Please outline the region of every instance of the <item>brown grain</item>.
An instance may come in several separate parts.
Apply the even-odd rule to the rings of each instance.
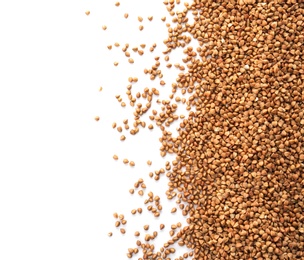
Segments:
[[[135,165],[135,162],[131,161],[130,161],[129,165],[132,167],[136,166]]]
[[[175,207],[171,209],[171,213],[175,213],[177,210]]]
[[[116,221],[115,223],[115,227],[119,227],[120,225],[120,221]]]
[[[143,229],[144,227],[144,230],[147,230],[145,231],[149,230],[149,225],[144,225]]]

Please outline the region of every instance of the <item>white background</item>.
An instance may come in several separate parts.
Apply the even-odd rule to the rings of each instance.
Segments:
[[[129,76],[138,77],[140,81],[133,86],[134,94],[146,87],[159,89],[163,98],[167,99],[178,72],[175,68],[167,69],[161,52],[166,49],[162,41],[167,37],[167,28],[160,18],[168,13],[161,0],[121,0],[121,5],[117,8],[112,0],[98,0],[6,1],[0,0],[0,260],[29,259],[33,260],[126,259],[127,247],[135,247],[134,231],[138,230],[144,235],[142,225],[151,224],[149,232],[158,231],[160,222],[168,225],[155,241],[156,247],[160,246],[169,239],[169,225],[185,221],[180,212],[171,215],[170,209],[177,204],[173,201],[169,203],[166,199],[167,180],[164,176],[157,184],[147,176],[150,171],[159,170],[170,157],[162,159],[159,153],[161,131],[156,128],[152,131],[143,128],[137,136],[131,136],[124,132],[127,137],[125,143],[119,140],[119,133],[111,128],[113,121],[122,126],[122,120],[128,118],[132,127],[133,109],[122,108],[116,100],[115,95],[119,94],[127,104],[126,88]],[[160,220],[145,211],[141,216],[131,216],[130,212],[133,208],[144,207],[142,199],[136,193],[132,196],[127,192],[139,178],[143,178],[147,184],[146,194],[151,191],[160,196],[164,209]],[[155,56],[160,56],[166,87],[160,87],[158,79],[153,82],[143,72],[143,68],[152,68]],[[140,56],[129,49],[135,64],[130,65],[121,50],[126,42],[133,48],[143,43],[147,45],[144,56]],[[123,213],[127,218],[126,235],[122,236],[114,226],[113,212]],[[182,50],[177,50],[170,58],[171,63],[181,62]],[[123,157],[135,161],[136,166],[132,169],[122,163]],[[137,16],[144,17],[144,30],[139,32]],[[105,46],[119,42],[122,47],[109,50]],[[152,55],[148,50],[154,41],[158,45]],[[119,162],[112,159],[113,153],[119,155]],[[146,166],[146,160],[152,160],[152,166]],[[125,12],[129,13],[129,19],[122,18]],[[149,15],[155,17],[151,23],[147,19]],[[99,123],[94,120],[94,116],[100,116]],[[104,32],[101,25],[107,25],[108,29]],[[92,11],[89,16],[84,15],[86,10]],[[113,67],[114,61],[119,61],[119,66]],[[113,232],[113,237],[108,237],[107,232]],[[153,100],[154,109],[159,109]],[[179,10],[183,10],[184,6],[180,5]],[[98,91],[101,85],[104,91]],[[147,125],[151,122],[146,118]]]

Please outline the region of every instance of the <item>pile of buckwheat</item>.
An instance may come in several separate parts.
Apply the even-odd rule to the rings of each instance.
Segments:
[[[304,259],[304,50],[304,2],[293,0],[197,0],[185,5],[184,11],[175,13],[174,8],[181,1],[165,0],[164,3],[170,15],[161,21],[172,20],[168,26],[168,38],[164,40],[167,49],[162,52],[168,68],[172,66],[168,55],[174,55],[174,49],[182,48],[186,58],[174,66],[180,70],[176,81],[171,85],[172,93],[168,100],[157,100],[163,111],[159,114],[151,105],[151,100],[159,95],[158,86],[133,95],[130,84],[127,92],[130,106],[134,109],[134,123],[124,121],[124,129],[134,135],[147,126],[151,130],[158,126],[162,131],[160,151],[162,157],[172,153],[176,159],[149,175],[157,181],[163,173],[168,179],[168,189],[164,197],[177,199],[178,206],[170,212],[181,211],[187,218],[187,226],[182,227],[180,223],[172,224],[170,233],[171,239],[160,248],[155,248],[153,241],[159,234],[155,231],[146,235],[128,250],[127,257],[141,259],[169,259],[178,247],[186,246],[191,250],[176,259]],[[147,208],[157,219],[162,211],[161,198],[150,192],[145,202]],[[159,69],[160,57],[155,57],[155,65],[144,71],[153,80],[159,77],[161,86],[168,88],[170,84],[163,81],[163,72]],[[145,184],[144,179],[139,179],[129,193],[137,192],[142,197]],[[124,234],[125,217],[115,213],[115,226]],[[177,138],[167,129],[170,125],[180,119]],[[189,115],[179,116],[175,113],[180,104],[185,104]],[[132,50],[143,56],[146,45]],[[144,122],[141,118],[147,112],[151,123]],[[130,57],[128,43],[123,49],[126,56]],[[132,209],[132,214],[141,214],[142,208]],[[134,162],[123,158],[123,163],[135,166]],[[196,49],[190,45],[194,40],[200,45]],[[144,98],[147,102],[143,104],[137,102],[137,98]],[[188,18],[191,14],[195,21],[189,25]],[[112,127],[121,133],[122,127],[117,128],[115,122]],[[138,78],[129,78],[129,83],[136,82]],[[182,95],[187,93],[191,95],[187,99]],[[143,18],[139,16],[137,21],[142,22]],[[134,62],[133,58],[128,58],[130,63]],[[118,160],[118,156],[114,154],[113,159]],[[137,230],[134,236],[141,236]],[[143,229],[150,230],[148,224]],[[121,141],[127,138],[122,134]],[[166,227],[162,223],[160,230]],[[154,44],[149,50],[154,51]]]

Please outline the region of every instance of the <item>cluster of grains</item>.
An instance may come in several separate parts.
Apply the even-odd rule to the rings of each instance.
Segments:
[[[181,197],[183,212],[188,217],[187,221],[189,225],[178,234],[178,240],[194,251],[194,259],[304,259],[304,82],[303,52],[304,32],[304,3],[300,4],[295,1],[219,1],[197,0],[184,12],[177,14],[175,27],[170,30],[166,44],[168,49],[173,49],[182,45],[187,39],[183,34],[186,30],[201,45],[195,50],[191,47],[185,48],[187,71],[179,74],[174,90],[184,89],[191,94],[186,103],[192,110],[180,125],[179,136],[174,139],[164,135],[162,139],[167,143],[163,151],[176,154],[173,170],[169,173],[169,192],[178,191]],[[192,12],[195,21],[192,25],[185,23],[188,10]]]
[[[179,73],[168,100],[157,100],[162,109],[161,114],[151,108],[151,99],[160,93],[154,87],[132,96],[130,84],[127,94],[134,111],[134,128],[129,131],[135,135],[139,130],[138,126],[146,127],[139,118],[151,109],[150,118],[162,131],[160,152],[162,157],[172,153],[176,157],[174,161],[166,163],[166,167],[148,175],[158,180],[162,173],[169,178],[167,199],[178,198],[178,207],[171,210],[172,214],[179,210],[187,217],[187,226],[183,227],[178,223],[171,226],[170,234],[172,238],[159,250],[150,242],[158,236],[156,231],[145,236],[144,241],[137,240],[137,247],[128,249],[128,257],[141,252],[141,259],[171,259],[169,255],[175,253],[175,246],[185,246],[192,250],[176,259],[262,259],[304,259],[304,55],[304,2],[294,0],[218,0],[196,0],[186,5],[183,12],[174,12],[175,5],[180,1],[166,0],[164,4],[172,18],[172,25],[168,25],[168,37],[164,42],[167,49],[163,52],[165,62],[169,61],[168,53],[173,53],[175,48],[184,48],[184,65],[176,64]],[[144,203],[151,213],[157,218],[162,210],[159,197],[150,192]],[[158,68],[160,64],[158,56],[154,66],[144,71],[153,80],[164,76]],[[177,137],[173,137],[167,127],[177,120],[181,120]],[[176,114],[177,108],[182,102],[190,114],[181,117]],[[144,183],[141,178],[134,186],[140,196],[144,196]],[[148,100],[146,106],[135,102],[140,96]],[[116,221],[116,227],[123,225],[124,218],[114,215],[121,220]],[[196,49],[189,45],[194,39],[200,45]],[[191,13],[195,21],[190,25],[187,16]],[[177,93],[189,94],[188,98],[179,97]],[[133,209],[132,215],[140,211]],[[160,85],[165,87],[165,82],[161,81]],[[144,18],[138,17],[139,22]],[[125,158],[124,163],[130,162]]]

